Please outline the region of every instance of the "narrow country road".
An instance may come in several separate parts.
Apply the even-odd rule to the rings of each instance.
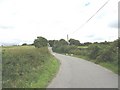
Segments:
[[[100,66],[88,61],[82,59],[69,56],[62,55],[60,54],[54,53],[51,51],[52,54],[58,59],[59,59],[59,60],[61,64],[60,68],[56,76],[49,85],[48,88],[118,88],[118,75]]]

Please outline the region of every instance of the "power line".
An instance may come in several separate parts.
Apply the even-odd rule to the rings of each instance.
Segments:
[[[94,14],[84,23],[71,34],[74,34],[76,32],[86,24],[99,12],[110,0],[109,0],[105,2]]]

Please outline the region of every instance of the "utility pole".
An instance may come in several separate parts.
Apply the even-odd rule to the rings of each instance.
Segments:
[[[67,42],[69,42],[69,38],[67,33]]]
[[[67,40],[69,46],[69,37],[67,33]]]

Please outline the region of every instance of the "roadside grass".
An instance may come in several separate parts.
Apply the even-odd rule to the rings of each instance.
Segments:
[[[86,60],[89,61],[93,62],[94,63],[104,67],[108,69],[117,74],[118,74],[118,65],[117,65],[113,63],[108,62],[104,62],[96,63],[96,60],[91,59],[85,56],[79,55],[72,55],[75,57],[81,58]]]
[[[67,55],[79,58],[92,62],[106,68],[111,71],[117,74],[118,74],[118,64],[116,64],[108,62],[104,62],[96,63],[96,60],[94,60],[82,55],[76,55],[72,54],[74,55],[62,53],[63,55]]]
[[[55,75],[59,68],[59,63],[57,59],[53,56],[49,52],[47,47],[41,48],[36,48],[33,46],[13,46],[11,47],[3,47],[2,50],[2,83],[3,81],[2,86],[4,88],[45,88],[51,80]]]
[[[59,67],[59,62],[55,59],[57,58],[51,57],[49,62],[45,63],[44,67],[42,68],[44,68],[42,72],[43,73],[39,73],[41,74],[40,77],[39,77],[37,82],[32,84],[31,85],[32,88],[40,88],[38,87],[43,88],[47,87],[50,82],[56,74],[57,72],[55,71],[58,71]],[[41,81],[42,81],[42,82],[41,83]],[[47,83],[46,84],[46,82],[47,82]]]
[[[102,62],[98,64],[108,69],[117,74],[118,74],[118,65],[116,65],[112,63],[107,63],[103,62],[102,64]]]

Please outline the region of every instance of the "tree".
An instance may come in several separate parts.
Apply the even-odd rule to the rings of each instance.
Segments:
[[[89,42],[85,42],[84,45],[87,46],[93,43]]]
[[[96,58],[98,55],[100,51],[100,47],[99,46],[95,44],[91,44],[90,46],[89,44],[88,51],[89,53],[88,54],[89,58],[93,59],[97,59]]]
[[[68,44],[67,41],[66,41],[63,39],[58,40],[60,41],[56,40],[54,42],[54,46],[53,44],[52,50],[56,52],[62,53],[66,52],[65,49]]]
[[[36,37],[38,38],[34,40],[34,46],[38,48],[45,47],[49,44],[46,43],[48,43],[47,39],[46,39],[43,37]]]
[[[55,40],[50,40],[48,41],[51,48],[52,46],[53,48],[53,46],[55,42]]]
[[[70,45],[74,45],[79,46],[80,44],[79,40],[71,39],[69,41]]]
[[[67,41],[63,40],[65,39],[60,39],[59,41],[57,40],[54,41],[53,47],[58,47],[68,45]]]
[[[23,43],[22,46],[26,46],[27,44],[28,43]]]
[[[68,45],[67,41],[63,40],[65,39],[60,39],[59,42],[61,45]]]

